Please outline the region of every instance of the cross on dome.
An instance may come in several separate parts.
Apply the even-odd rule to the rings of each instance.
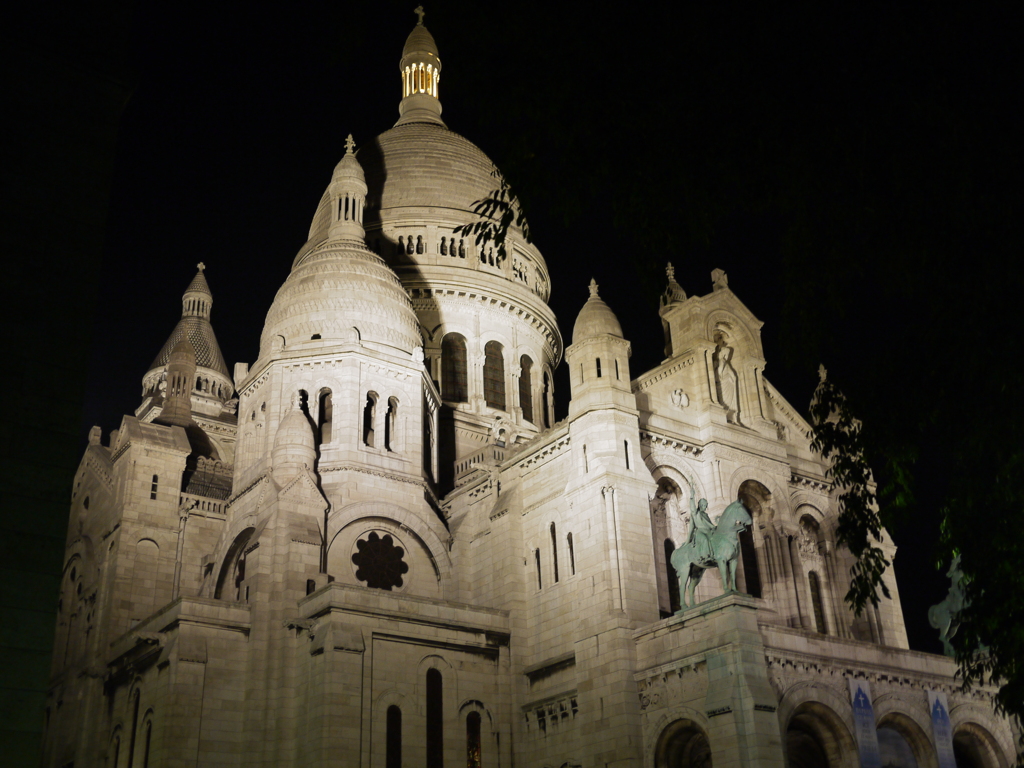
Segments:
[[[419,17],[417,25],[422,27],[424,18],[425,12],[422,5],[419,5],[414,11]]]
[[[666,272],[667,276],[670,281],[674,281],[675,277],[675,270],[673,264],[669,262],[666,268]]]
[[[354,139],[352,134],[350,133],[346,139],[345,143],[346,149],[346,154],[352,154],[355,148],[355,144]]]
[[[590,297],[598,297],[598,285],[593,277],[589,285]]]
[[[204,271],[205,269],[205,263],[201,262],[197,264],[197,267],[199,271]]]

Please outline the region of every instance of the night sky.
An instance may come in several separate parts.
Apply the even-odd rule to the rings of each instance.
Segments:
[[[913,131],[929,122],[929,105],[971,94],[990,112],[994,143],[1015,141],[998,103],[986,100],[984,74],[999,69],[1009,35],[993,18],[954,17],[955,12],[868,5],[769,9],[719,2],[711,8],[627,6],[606,13],[591,5],[439,3],[427,6],[426,25],[437,41],[443,66],[439,92],[447,126],[473,141],[504,170],[526,206],[534,239],[551,269],[554,308],[566,342],[593,276],[633,345],[633,376],[661,362],[663,338],[657,308],[667,260],[676,264],[678,280],[690,295],[708,293],[712,268],[726,269],[733,290],[762,322],[768,378],[804,414],[816,380],[815,365],[786,346],[801,318],[793,308],[863,291],[863,303],[846,303],[821,341],[819,360],[856,383],[858,372],[914,357],[914,334],[929,332],[913,313],[918,302],[941,300],[898,287],[888,294],[882,285],[914,283],[869,252],[877,241],[943,212],[911,211],[865,230],[863,262],[832,251],[824,240],[816,268],[797,272],[786,255],[788,223],[805,209],[794,201],[835,202],[806,210],[809,218],[855,206],[890,209],[906,198],[923,207],[915,177],[876,196],[849,193],[864,187],[856,168],[870,176],[897,154],[930,153],[919,165],[930,168],[956,162],[957,147],[915,142]],[[180,316],[180,296],[202,260],[214,298],[212,322],[230,370],[236,361],[255,362],[264,317],[286,276],[349,132],[360,146],[394,125],[400,94],[398,60],[416,18],[408,2],[285,4],[276,12],[253,6],[140,4],[131,35],[137,86],[125,110],[120,132],[82,438],[93,423],[109,432],[140,403],[141,379]],[[924,493],[915,517],[893,533],[901,547],[897,568],[913,648],[939,650],[923,612],[943,597],[946,583],[932,566],[937,519]],[[559,419],[566,414],[569,394],[564,365],[556,391]],[[971,288],[968,272],[948,276]],[[903,338],[904,350],[889,350],[893,336]],[[847,245],[861,235],[842,232]]]

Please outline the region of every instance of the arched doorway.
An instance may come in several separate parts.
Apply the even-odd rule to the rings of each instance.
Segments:
[[[975,723],[965,723],[957,727],[953,735],[953,750],[957,768],[1007,768],[1008,762],[993,736],[983,727]]]
[[[691,720],[683,718],[670,723],[663,731],[657,742],[654,757],[655,768],[712,768],[712,763],[710,745],[706,734],[698,724]]]
[[[858,764],[856,745],[849,731],[835,712],[821,702],[807,701],[797,707],[790,718],[786,732],[786,746],[787,768],[839,768],[843,766]]]
[[[902,712],[889,712],[879,717],[877,732],[882,767],[896,766],[902,768],[938,768],[938,759],[930,735],[924,729],[921,724]]]

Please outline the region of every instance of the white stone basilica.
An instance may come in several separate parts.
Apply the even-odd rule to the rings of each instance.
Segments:
[[[441,121],[438,48],[420,19],[401,52],[403,91],[398,124],[355,152],[351,138],[315,213],[308,237],[267,315],[256,363],[226,367],[211,325],[212,296],[202,266],[183,295],[182,318],[143,378],[142,405],[105,439],[95,427],[74,482],[46,729],[45,766],[281,766],[606,768],[612,766],[876,766],[1006,768],[1014,761],[1015,733],[993,713],[990,689],[961,693],[950,659],[908,650],[896,583],[885,577],[893,597],[856,620],[842,602],[852,558],[834,544],[837,498],[798,411],[765,379],[759,323],[716,269],[709,294],[688,296],[670,273],[661,305],[667,359],[652,371],[630,372],[630,343],[593,282],[566,347],[548,301],[550,282],[542,254],[513,226],[503,251],[454,231],[477,220],[472,208],[497,186],[490,159]],[[754,524],[740,536],[739,594],[726,594],[711,570],[696,592],[702,603],[682,612],[670,555],[688,539],[691,498],[708,500],[712,520],[737,499],[750,511]],[[569,417],[554,424],[553,371],[565,354],[571,378]]]

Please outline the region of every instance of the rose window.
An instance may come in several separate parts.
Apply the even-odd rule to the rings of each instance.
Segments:
[[[352,556],[352,562],[357,566],[356,579],[366,582],[367,587],[389,590],[403,585],[402,575],[408,572],[408,565],[403,561],[404,549],[395,545],[391,535],[385,533],[382,537],[372,530],[365,539],[359,539],[356,543],[357,551]]]

